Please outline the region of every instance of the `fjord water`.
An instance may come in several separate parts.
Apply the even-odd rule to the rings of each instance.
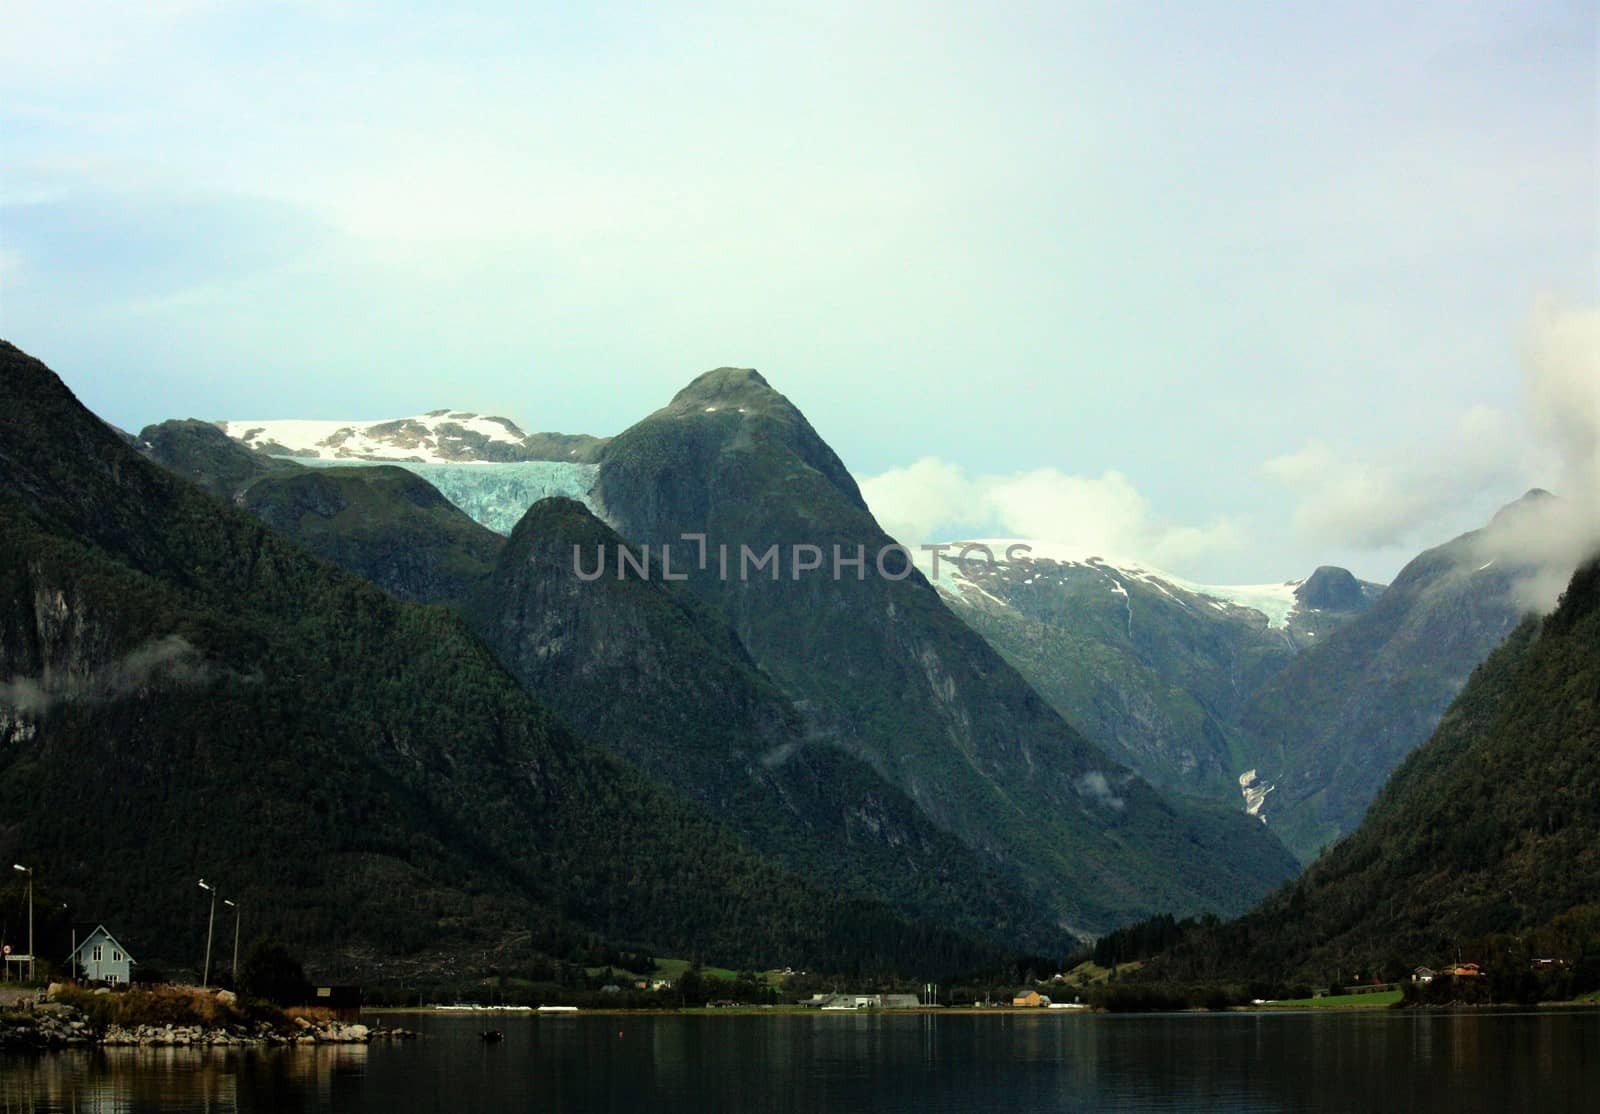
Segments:
[[[250,1050],[120,1049],[0,1058],[0,1112],[291,1111],[764,1110],[1217,1110],[1228,1111],[1426,1109],[1473,1111],[1591,1109],[1600,1079],[1600,1010],[1400,1013],[1394,1011],[1155,1015],[698,1015],[541,1017],[506,1015],[406,1017],[424,1038],[403,1044]],[[505,1031],[504,1043],[487,1046],[478,1035],[487,1024]]]

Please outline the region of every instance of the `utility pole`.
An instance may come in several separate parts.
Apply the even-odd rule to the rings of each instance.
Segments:
[[[27,878],[28,932],[28,955],[29,977],[30,983],[36,981],[36,973],[34,949],[33,869],[19,864],[14,864],[14,869],[25,874]]]
[[[238,978],[239,935],[241,911],[239,905],[232,900],[224,899],[224,904],[235,909],[235,928],[233,950],[232,975],[233,991],[237,994],[239,989]]]
[[[215,889],[202,878],[198,883],[199,887],[210,893],[210,911],[208,923],[208,930],[203,973],[202,989],[207,989],[209,984],[209,974],[215,914],[215,908],[217,897]]]

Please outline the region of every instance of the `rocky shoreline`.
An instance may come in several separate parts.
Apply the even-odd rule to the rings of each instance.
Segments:
[[[213,1027],[172,1025],[107,1026],[103,1031],[96,1029],[82,1012],[68,1005],[51,1004],[23,1013],[0,1014],[0,1051],[51,1051],[85,1047],[140,1047],[165,1048],[246,1047],[367,1044],[375,1041],[415,1039],[418,1033],[402,1028],[296,1018],[283,1026],[264,1022]]]

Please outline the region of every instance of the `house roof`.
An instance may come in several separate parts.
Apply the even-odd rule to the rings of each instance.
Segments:
[[[79,944],[74,956],[80,953],[93,942],[98,934],[103,936],[119,950],[123,953],[129,963],[136,963],[127,947],[115,938],[103,924],[98,924],[87,934]]]

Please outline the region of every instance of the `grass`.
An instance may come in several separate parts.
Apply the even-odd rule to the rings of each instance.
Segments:
[[[1403,995],[1400,989],[1373,993],[1338,995],[1311,998],[1276,1000],[1271,1003],[1269,1008],[1304,1009],[1356,1009],[1389,1007],[1400,1001]]]
[[[1099,966],[1092,961],[1084,961],[1065,973],[1066,980],[1070,985],[1083,986],[1107,982],[1112,972],[1111,968]],[[1143,964],[1139,961],[1117,964],[1116,971],[1121,974],[1127,974],[1138,970]]]
[[[691,966],[690,960],[667,958],[656,958],[656,971],[647,976],[652,979],[667,979],[675,981]],[[738,972],[729,969],[705,965],[702,969],[704,975],[726,981],[735,981],[738,977]],[[635,978],[648,977],[638,973],[626,972],[621,968],[613,967],[618,975],[630,975]],[[586,968],[590,975],[598,975],[607,969],[603,966]]]
[[[158,1025],[216,1027],[243,1023],[264,1016],[274,1015],[277,1011],[248,1009],[237,1004],[226,1004],[217,1000],[214,993],[193,988],[165,987],[145,989],[136,988],[100,995],[75,987],[65,987],[57,993],[56,1000],[80,1009],[98,1030],[113,1024],[128,1027],[140,1025]]]

